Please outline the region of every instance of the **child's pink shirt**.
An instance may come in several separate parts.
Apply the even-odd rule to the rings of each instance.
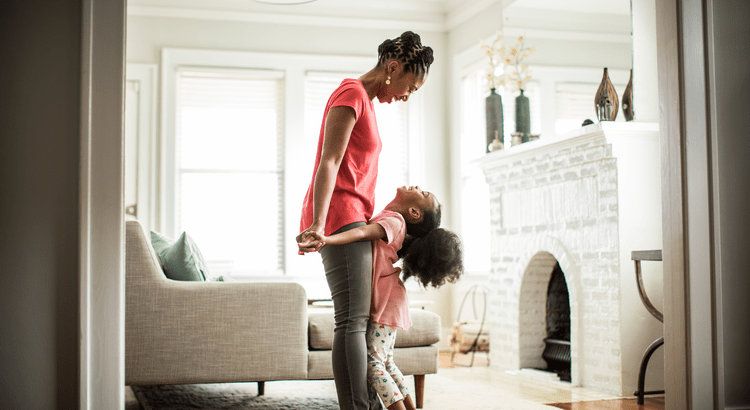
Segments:
[[[369,223],[376,223],[382,225],[387,237],[373,241],[373,272],[372,297],[370,314],[371,320],[377,323],[399,328],[406,330],[412,325],[408,308],[408,296],[403,282],[400,277],[401,269],[393,266],[398,260],[397,251],[401,248],[406,232],[405,220],[401,214],[392,211],[384,210],[372,218]]]

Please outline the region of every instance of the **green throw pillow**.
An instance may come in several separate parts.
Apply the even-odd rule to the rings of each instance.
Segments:
[[[152,245],[159,259],[165,274],[169,278],[174,280],[191,281],[204,281],[209,277],[207,267],[200,251],[195,243],[190,236],[183,232],[179,238],[173,242],[168,238],[156,232],[151,231],[151,238]]]

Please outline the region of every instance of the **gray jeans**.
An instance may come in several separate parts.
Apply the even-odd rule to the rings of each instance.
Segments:
[[[367,358],[366,333],[369,318],[372,287],[372,244],[369,240],[342,245],[326,245],[320,251],[334,307],[334,318],[335,324],[332,351],[333,371],[339,404],[341,410],[383,409],[379,398],[367,381]],[[363,221],[342,226],[336,233],[343,232],[365,224]]]

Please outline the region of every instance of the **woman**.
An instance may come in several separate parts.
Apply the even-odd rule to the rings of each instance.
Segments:
[[[384,41],[378,48],[378,63],[374,68],[357,79],[345,79],[332,94],[326,105],[317,149],[314,175],[304,200],[300,225],[301,233],[296,237],[301,253],[316,250],[311,232],[324,236],[342,232],[364,225],[373,216],[375,200],[374,194],[378,171],[378,157],[381,150],[381,143],[376,122],[373,101],[376,96],[379,102],[407,101],[410,95],[423,85],[434,58],[430,47],[422,46],[419,35],[406,31],[398,38]],[[372,247],[370,242],[357,242],[351,244],[326,246],[320,250],[334,307],[335,328],[332,350],[334,376],[340,408],[345,409],[369,409],[366,373],[367,350],[365,336],[369,317],[372,279]]]

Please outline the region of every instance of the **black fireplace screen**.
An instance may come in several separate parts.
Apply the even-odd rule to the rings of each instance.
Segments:
[[[546,314],[546,329],[545,348],[542,355],[548,366],[547,370],[555,372],[561,380],[571,382],[570,335],[570,307],[568,290],[564,275],[558,263],[553,269],[547,291]]]

